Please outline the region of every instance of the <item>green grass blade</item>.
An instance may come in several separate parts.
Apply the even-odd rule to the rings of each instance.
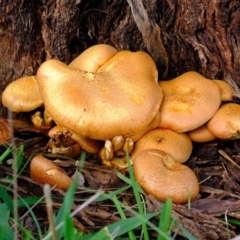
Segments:
[[[18,201],[18,206],[19,208],[33,205],[37,202],[39,203],[43,203],[45,202],[44,198],[40,197],[33,197],[25,198],[23,199],[19,197],[20,199]]]
[[[0,200],[1,198],[6,205],[7,205],[8,209],[11,213],[12,215],[13,213],[13,204],[12,197],[9,196],[9,195],[1,185],[0,187]]]
[[[85,238],[83,239],[86,240],[94,240],[92,239],[101,240],[112,240],[114,239],[110,233],[108,228],[106,227],[103,228],[94,235],[94,237],[92,236],[86,236],[86,239]],[[79,238],[82,240],[83,238]]]
[[[20,145],[17,150],[16,155],[17,163],[16,167],[17,165],[17,170],[18,172],[21,166],[22,166],[23,160],[23,155],[24,145]]]
[[[75,192],[77,188],[77,180],[75,180],[68,190],[67,190],[65,198],[63,203],[56,217],[55,224],[55,226],[58,226],[66,217],[70,216],[71,208],[72,204],[73,206],[74,196]],[[61,239],[63,236],[64,230],[66,229],[62,228],[59,228],[57,231],[57,239]]]
[[[169,234],[169,229],[171,218],[172,203],[172,199],[169,198],[163,205],[162,209],[161,214],[159,225],[160,230],[167,235]],[[166,240],[166,238],[160,234],[158,237],[158,240]]]
[[[116,229],[120,229],[119,230],[115,235],[115,237],[119,237],[140,226],[141,226],[142,222],[142,220],[138,217],[140,216],[133,216],[135,217],[128,218],[124,220],[118,221],[120,222],[113,223],[106,227],[107,228],[109,233],[111,233],[115,232]],[[92,233],[86,236],[81,237],[79,240],[87,240],[92,239],[90,240],[97,239],[99,238],[96,238],[96,234],[100,233],[98,232],[100,231],[93,233]],[[148,213],[143,216],[145,220],[148,220],[157,215],[156,213]]]
[[[131,186],[132,184],[132,180],[129,178],[123,175],[122,173],[118,172],[117,171],[117,176],[122,180]],[[136,184],[137,191],[141,194],[145,195],[144,191],[143,190],[140,186],[141,185]]]
[[[22,239],[27,240],[29,239],[34,240],[36,239],[33,235],[31,231],[26,229],[22,224],[20,224],[18,225],[19,233],[21,233],[22,236]],[[41,239],[40,237],[39,235],[39,239]],[[20,231],[21,229],[21,232]]]
[[[12,154],[12,147],[10,146],[1,154],[0,159],[0,163],[2,163],[11,152]]]
[[[127,157],[129,173],[131,181],[131,186],[132,184],[133,191],[136,201],[138,208],[139,214],[143,216],[144,214],[143,204],[142,204],[139,191],[139,186],[136,181],[135,178],[132,166],[130,162],[130,158],[128,154],[127,153]],[[146,223],[144,222],[142,222],[142,227],[144,238],[145,240],[149,240],[149,236]]]
[[[132,187],[129,185],[127,186],[125,186],[121,188],[111,192],[107,194],[105,194],[103,195],[98,197],[95,201],[95,202],[99,202],[104,201],[108,199],[112,199],[114,195],[115,196],[116,196],[129,189],[130,188]]]
[[[181,226],[183,225],[179,224],[177,222],[175,223],[177,227],[181,230],[185,237],[190,240],[197,240],[197,238],[196,238],[183,227]]]
[[[70,216],[71,215],[66,215],[64,219],[64,240],[71,240],[75,239],[74,236],[74,227],[72,219]]]
[[[38,232],[39,239],[42,239],[42,234],[41,230],[40,225],[33,211],[30,206],[31,205],[35,204],[37,202],[42,202],[38,200],[40,199],[38,198],[37,198],[27,199],[29,198],[23,199],[20,197],[18,205],[19,208],[19,203],[23,204],[22,205],[22,207],[26,207],[32,218],[36,226],[36,228]],[[27,238],[25,236],[24,240]],[[25,233],[28,234],[28,233],[29,232]],[[36,201],[33,201],[34,200]]]
[[[120,203],[117,198],[115,194],[112,199],[112,201],[113,201],[115,205],[122,220],[123,220],[127,219],[125,214],[122,208]],[[136,236],[135,238],[134,234],[132,230],[129,230],[128,233],[129,239],[132,240],[136,240]]]
[[[41,198],[29,198],[23,199],[19,196],[20,199],[18,200],[17,204],[18,208],[25,207],[27,208],[31,215],[35,223],[38,230],[38,233],[40,237],[42,236],[40,226],[38,222],[36,217],[30,207],[30,205],[32,205],[36,203]],[[13,215],[13,204],[12,197],[4,190],[2,186],[0,186],[0,198],[2,198],[3,202],[1,205],[2,207],[5,206]],[[19,227],[23,229],[24,230],[20,223],[21,223],[19,220]],[[44,201],[39,201],[42,202]]]
[[[1,240],[5,240],[14,239],[14,234],[13,230],[10,225],[8,221],[9,221],[9,210],[6,204],[0,204],[0,238]]]
[[[79,164],[78,169],[79,173],[80,171],[81,173],[84,166],[86,158],[86,156],[87,152],[83,150],[81,152]]]
[[[75,228],[74,229],[74,239],[79,239],[84,235],[83,232],[79,231]]]
[[[240,226],[240,220],[231,218],[228,218],[228,222],[229,224],[233,224],[239,226]],[[221,217],[219,218],[218,219],[224,222],[227,222],[225,221],[226,219],[222,217]]]
[[[116,237],[118,237],[142,225],[142,221],[141,220],[138,216],[133,216],[135,217],[128,218],[120,222],[117,222],[112,224],[108,226],[109,232],[113,232],[117,227],[120,227],[120,229],[116,235]],[[147,220],[151,219],[153,217],[157,215],[154,213],[147,213],[149,214],[144,214],[143,217]]]

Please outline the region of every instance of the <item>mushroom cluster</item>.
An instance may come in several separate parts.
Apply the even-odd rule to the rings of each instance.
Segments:
[[[126,153],[130,154],[136,179],[145,191],[164,201],[170,196],[175,203],[186,203],[189,199],[193,200],[199,195],[199,185],[197,177],[191,169],[182,164],[188,160],[192,150],[192,141],[206,142],[217,138],[226,140],[239,138],[240,122],[240,106],[233,102],[234,89],[225,81],[208,79],[193,71],[185,73],[174,79],[167,81],[159,81],[157,68],[152,58],[145,52],[118,51],[114,48],[105,44],[99,44],[87,49],[68,65],[60,61],[51,59],[46,61],[39,67],[36,76],[22,78],[9,84],[2,94],[2,104],[14,112],[29,111],[44,106],[43,118],[38,110],[32,118],[33,124],[37,127],[46,130],[50,138],[49,149],[54,153],[75,157],[84,149],[91,153],[97,154],[105,165],[123,168],[127,167]],[[46,182],[42,177],[35,173],[39,167],[36,161],[47,162],[38,156],[32,161],[30,169],[32,177],[37,181]],[[18,88],[23,88],[29,93],[28,97],[21,97]],[[51,180],[50,184],[55,185],[61,188],[61,185]],[[57,168],[54,173],[62,172]],[[28,106],[24,109],[25,101]],[[52,172],[48,168],[45,172]]]

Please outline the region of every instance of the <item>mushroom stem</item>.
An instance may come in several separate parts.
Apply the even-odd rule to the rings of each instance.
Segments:
[[[122,150],[123,145],[125,140],[123,136],[117,136],[112,139],[113,151],[116,152],[120,150],[121,148]]]

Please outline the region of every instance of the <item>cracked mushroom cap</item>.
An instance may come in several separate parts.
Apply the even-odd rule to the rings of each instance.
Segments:
[[[14,112],[27,112],[35,109],[43,105],[43,103],[39,90],[38,84],[36,79],[35,76],[28,76],[16,80],[12,82],[7,86],[3,92],[2,97],[2,103],[5,107]]]
[[[133,168],[136,180],[146,193],[152,195],[156,198],[162,201],[166,201],[168,198],[172,198],[173,202],[182,204],[188,202],[188,198],[190,197],[190,200],[194,200],[199,192],[199,185],[198,180],[194,172],[188,167],[182,164],[178,163],[169,155],[162,151],[153,149],[147,149],[137,153],[132,159],[133,164]]]
[[[213,135],[214,135],[218,138],[224,140],[230,140],[239,139],[240,137],[240,105],[235,103],[227,103],[222,105],[212,118],[208,121],[206,125]]]
[[[37,77],[42,98],[46,109],[55,121],[60,125],[74,132],[87,137],[100,140],[111,139],[117,135],[131,135],[139,131],[151,123],[151,122],[159,110],[163,95],[161,89],[158,85],[158,73],[154,62],[150,56],[143,52],[139,52],[121,51],[116,54],[108,61],[100,67],[97,73],[88,72],[73,68],[57,60],[49,60],[43,63],[38,70]]]
[[[215,113],[218,109],[221,103],[221,93],[220,89],[214,81],[207,79],[201,75],[196,72],[192,71],[183,74],[176,78],[172,80],[168,81],[160,81],[159,85],[162,89],[164,97],[163,102],[160,109],[161,116],[161,120],[159,126],[161,128],[167,128],[172,130],[176,132],[186,132],[194,129],[199,127],[208,121]]]
[[[192,147],[192,142],[189,136],[185,133],[177,133],[169,129],[164,129],[158,128],[153,130],[152,130],[147,133],[135,143],[134,150],[132,154],[132,158],[133,157],[139,152],[146,149],[155,149],[163,151],[170,155],[173,159],[174,158],[177,162],[182,163],[188,160],[191,154],[193,146]]]

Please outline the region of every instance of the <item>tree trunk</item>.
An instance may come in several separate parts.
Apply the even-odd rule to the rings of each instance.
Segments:
[[[159,1],[153,0],[146,0],[142,5],[140,0],[117,1],[113,0],[92,1],[70,0],[45,0],[41,1],[15,0],[14,2],[6,0],[0,0],[0,80],[0,94],[8,83],[23,76],[35,74],[40,64],[47,59],[54,58],[68,63],[86,48],[98,43],[107,43],[119,49],[140,50],[149,52],[156,62],[159,72],[159,79],[170,79],[190,70],[195,70],[208,78],[231,79],[240,87],[240,17],[239,13],[240,7],[240,2],[232,0],[180,0],[176,1],[166,0]],[[6,109],[0,107],[0,115],[6,116]]]

